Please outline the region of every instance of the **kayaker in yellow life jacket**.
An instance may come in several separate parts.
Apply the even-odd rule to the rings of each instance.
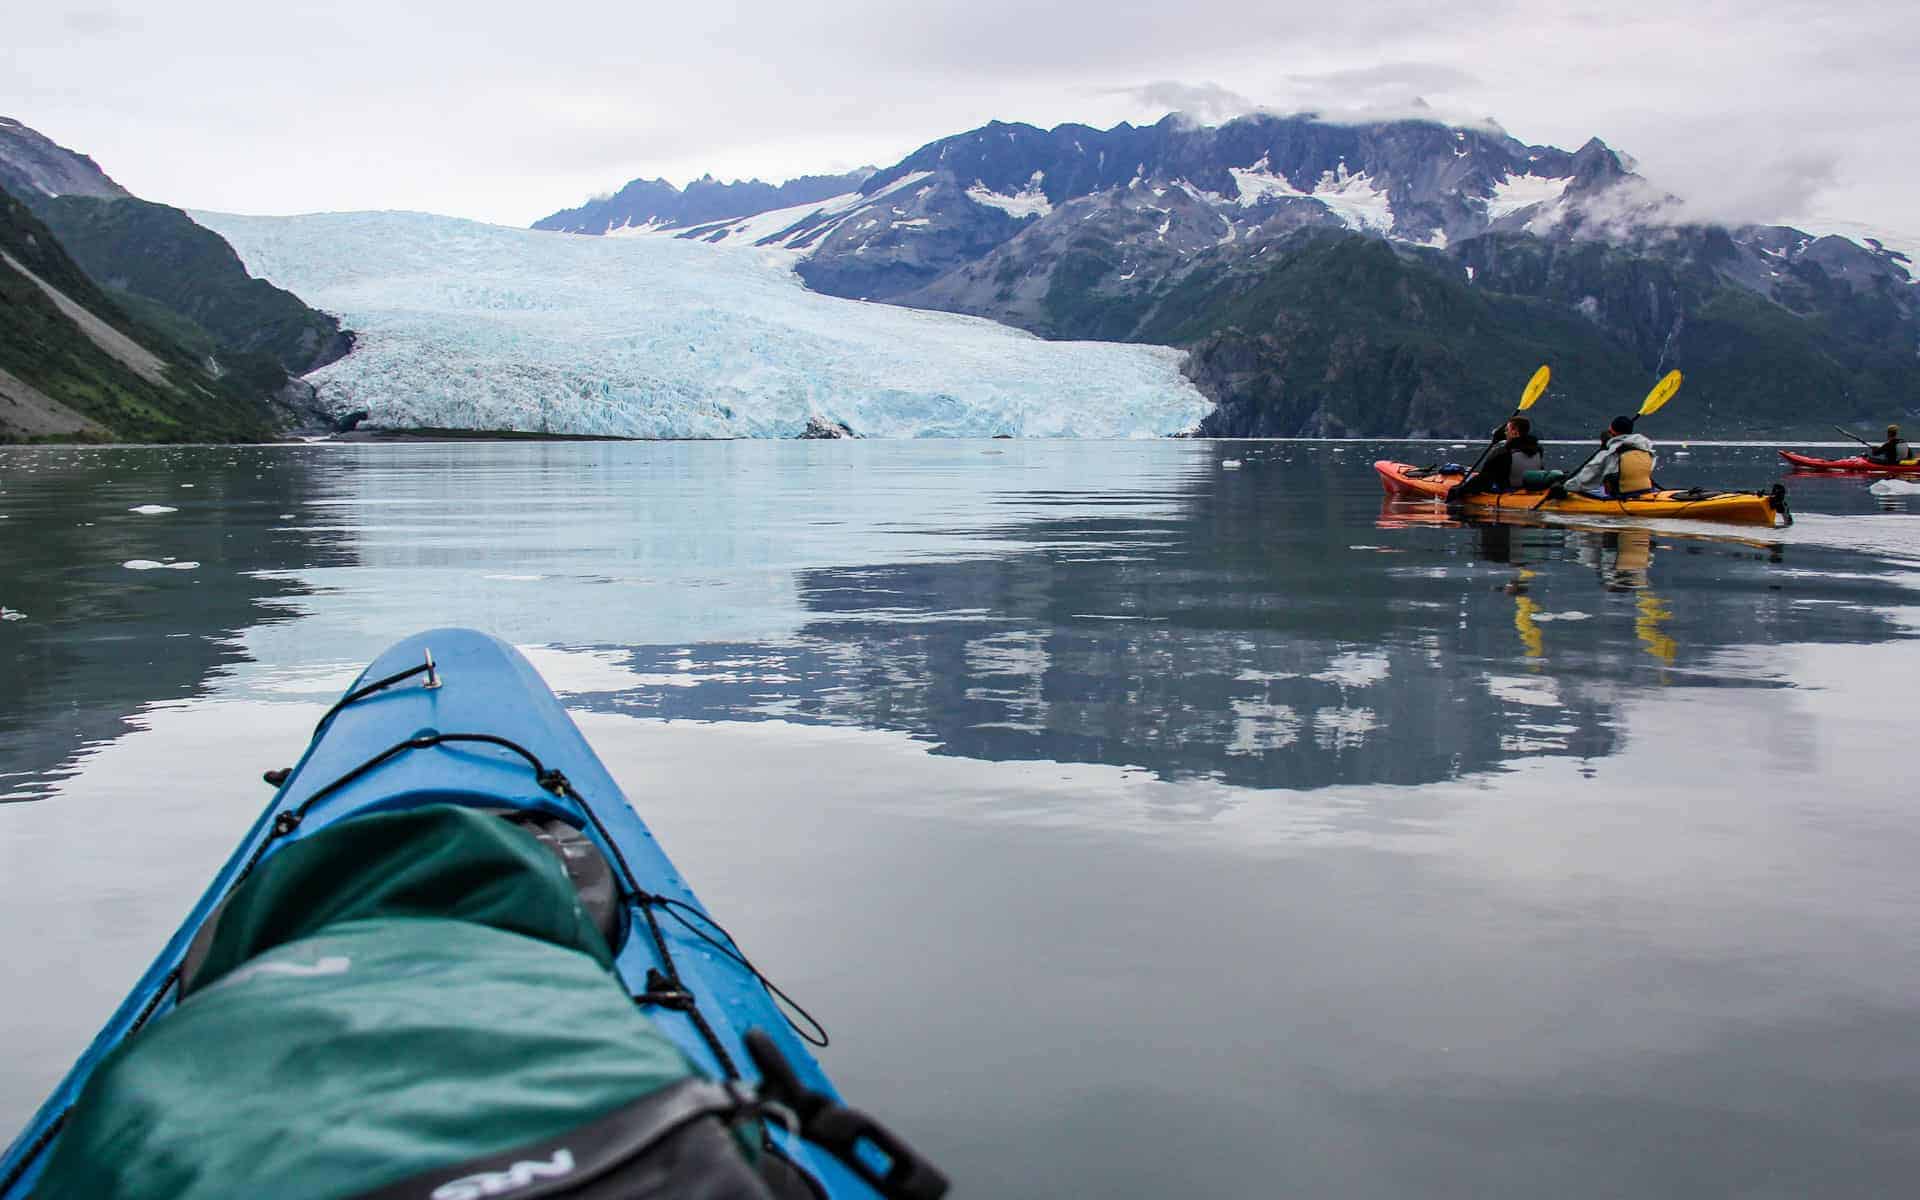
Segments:
[[[1484,467],[1448,491],[1447,499],[1452,501],[1483,492],[1504,492],[1522,489],[1526,473],[1544,468],[1544,454],[1538,439],[1532,434],[1529,418],[1515,415],[1497,432],[1502,438],[1487,455]]]
[[[1562,485],[1568,493],[1583,493],[1610,498],[1624,498],[1650,491],[1656,488],[1652,475],[1656,460],[1653,443],[1644,436],[1633,432],[1634,420],[1627,416],[1616,416],[1602,435],[1602,449]]]
[[[1910,444],[1900,438],[1900,430],[1898,425],[1889,425],[1886,430],[1887,439],[1884,443],[1869,450],[1865,456],[1869,461],[1882,464],[1897,464],[1913,457]]]

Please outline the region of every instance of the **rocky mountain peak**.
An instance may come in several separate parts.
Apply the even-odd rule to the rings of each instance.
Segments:
[[[65,148],[16,119],[0,116],[0,188],[20,197],[77,195],[107,198],[124,198],[131,194],[106,175],[90,157]]]
[[[723,183],[708,172],[681,189],[663,179],[633,179],[611,196],[597,197],[576,208],[562,210],[534,223],[534,229],[598,235],[625,229],[674,228],[685,229],[739,218],[852,193],[872,177],[873,167],[839,174],[800,177],[775,186],[756,179]]]

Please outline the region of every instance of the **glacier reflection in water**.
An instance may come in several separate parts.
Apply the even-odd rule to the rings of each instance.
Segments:
[[[0,501],[0,643],[24,684],[1,699],[0,868],[1,947],[21,983],[0,1015],[0,1125],[16,1124],[77,1050],[266,798],[254,772],[290,760],[311,721],[360,665],[401,631],[447,623],[479,624],[527,646],[700,892],[769,971],[825,1017],[837,1036],[827,1063],[850,1096],[898,1124],[977,1195],[1887,1195],[1919,1169],[1918,949],[1920,824],[1907,800],[1907,679],[1920,665],[1920,516],[1881,509],[1863,484],[1795,482],[1800,524],[1776,533],[1608,523],[1467,526],[1383,504],[1366,462],[1426,448],[1288,444],[874,444],[349,446],[4,452]],[[1669,482],[1770,483],[1770,451],[1697,447]],[[199,563],[192,569],[127,571],[128,560]]]

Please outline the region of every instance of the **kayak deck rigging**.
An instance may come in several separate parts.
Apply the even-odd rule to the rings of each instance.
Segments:
[[[612,971],[633,1000],[689,1059],[722,1082],[782,1090],[796,1101],[783,1106],[802,1119],[767,1125],[767,1137],[829,1197],[940,1194],[945,1180],[872,1120],[844,1107],[808,1047],[828,1044],[823,1026],[754,965],[735,940],[700,904],[534,668],[513,648],[474,630],[442,629],[408,639],[387,650],[322,717],[298,765],[265,775],[279,790],[172,939],[19,1137],[0,1156],[0,1200],[14,1200],[29,1193],[87,1080],[102,1060],[177,1004],[195,941],[233,891],[280,848],[357,816],[444,804],[545,815],[577,827],[613,867],[626,936],[612,950]],[[840,1135],[850,1128],[861,1142],[860,1155]],[[913,1191],[938,1179],[939,1190]]]

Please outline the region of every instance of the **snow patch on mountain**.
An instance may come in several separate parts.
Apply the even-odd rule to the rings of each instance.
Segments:
[[[867,198],[855,191],[819,202],[772,210],[716,227],[703,227],[699,233],[692,233],[685,226],[669,227],[649,226],[636,229],[610,231],[608,236],[621,236],[631,233],[691,237],[717,245],[752,246],[765,242],[772,246],[784,247],[785,242],[798,236],[794,227],[813,218],[840,215],[860,206]]]
[[[1550,204],[1559,201],[1573,181],[1572,177],[1558,178],[1546,178],[1527,174],[1516,176],[1510,174],[1495,182],[1492,196],[1486,201],[1488,220],[1496,220],[1537,204]]]
[[[1343,161],[1335,169],[1324,171],[1311,192],[1302,192],[1283,175],[1272,172],[1268,157],[1264,156],[1247,168],[1227,168],[1237,187],[1235,203],[1245,208],[1272,199],[1309,198],[1321,203],[1350,228],[1357,231],[1384,235],[1392,230],[1396,220],[1386,189],[1377,185],[1369,173],[1352,173]],[[1196,198],[1225,204],[1226,198],[1196,191]]]
[[[227,239],[251,270],[340,315],[361,334],[355,352],[307,377],[334,409],[366,408],[375,423],[665,437],[797,436],[816,416],[868,436],[1154,436],[1188,429],[1212,407],[1179,371],[1184,353],[1164,347],[1046,341],[986,320],[834,298],[807,291],[791,271],[792,255],[746,254],[683,238],[590,236],[511,229],[419,213],[363,213],[264,218],[195,212],[194,219]]]
[[[1336,169],[1324,172],[1311,195],[1334,212],[1349,227],[1357,231],[1384,234],[1393,229],[1395,217],[1385,189],[1377,186],[1368,173],[1350,173],[1343,161]]]
[[[816,250],[824,237],[853,216],[871,210],[889,198],[897,198],[930,176],[930,171],[911,172],[869,196],[855,191],[820,201],[781,208],[722,223],[693,226],[652,222],[609,230],[607,236],[617,237],[640,236],[667,237],[698,240],[715,245],[793,251],[802,258]],[[912,225],[916,222],[898,222],[894,225]],[[868,224],[879,224],[879,219],[871,219]]]
[[[1268,158],[1264,156],[1249,167],[1228,169],[1237,186],[1237,203],[1244,207],[1255,205],[1270,197],[1281,198],[1299,197],[1305,195],[1283,176],[1272,172]]]
[[[999,209],[1014,217],[1023,219],[1034,216],[1044,217],[1051,213],[1052,207],[1043,190],[1044,172],[1035,169],[1022,191],[1011,196],[994,193],[977,180],[965,193],[975,203]]]
[[[1874,249],[1877,243],[1879,249],[1900,255],[1907,260],[1904,266],[1910,278],[1920,282],[1920,233],[1896,230],[1849,221],[1817,217],[1803,225],[1804,230],[1816,237],[1827,235],[1843,237],[1865,248]]]

